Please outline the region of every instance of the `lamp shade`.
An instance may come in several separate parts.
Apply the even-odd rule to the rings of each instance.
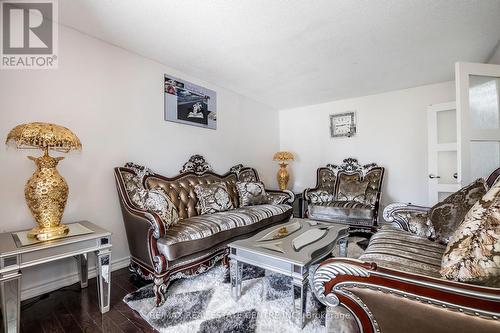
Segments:
[[[281,151],[274,154],[273,160],[281,161],[285,161],[294,160],[294,156],[291,152],[285,151]]]
[[[72,131],[65,127],[59,125],[39,122],[32,122],[34,123],[22,124],[17,126],[10,131],[6,140],[6,144],[10,144],[19,149],[30,149],[34,148],[47,149],[63,152],[67,152],[71,150],[80,150],[82,146],[80,140]]]

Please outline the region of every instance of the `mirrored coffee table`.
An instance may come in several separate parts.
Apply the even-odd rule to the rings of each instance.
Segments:
[[[310,265],[320,261],[331,253],[337,243],[339,246],[339,256],[346,256],[347,250],[347,240],[349,228],[345,225],[295,218],[286,223],[270,227],[247,239],[240,240],[230,243],[231,284],[233,297],[236,301],[241,296],[242,264],[245,263],[288,276],[292,277],[292,306],[294,322],[303,329],[305,323],[307,290],[308,284],[308,273]]]

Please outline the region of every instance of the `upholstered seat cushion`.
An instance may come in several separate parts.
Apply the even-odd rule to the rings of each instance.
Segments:
[[[214,213],[191,217],[180,221],[179,223],[171,227],[164,238],[159,239],[157,245],[160,252],[169,260],[174,260],[193,253],[209,249],[215,245],[236,237],[252,232],[272,224],[276,222],[284,220],[292,214],[292,208],[288,205],[269,205],[265,205],[247,206],[228,211]]]
[[[349,219],[372,220],[374,215],[374,205],[366,204],[355,201],[333,201],[329,202],[326,202],[309,205],[309,217],[314,218],[332,220],[334,219],[345,220]]]
[[[384,227],[373,236],[365,252],[359,259],[368,262],[376,262],[379,266],[407,272],[435,277],[440,277],[439,271],[441,267],[441,260],[445,250],[446,246],[429,240],[402,230],[390,227]]]

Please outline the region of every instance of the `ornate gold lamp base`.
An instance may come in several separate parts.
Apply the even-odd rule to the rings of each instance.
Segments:
[[[65,180],[57,171],[56,166],[63,157],[52,157],[48,155],[48,151],[45,149],[45,154],[39,158],[28,157],[36,163],[37,169],[33,175],[28,181],[25,188],[25,197],[28,205],[38,225],[29,232],[28,236],[43,241],[61,237],[67,234],[70,229],[65,225],[60,224],[68,196],[68,186]]]
[[[278,185],[280,190],[284,190],[287,189],[289,178],[289,174],[287,168],[287,164],[283,162],[278,165],[280,165],[280,169],[278,171],[277,175],[277,179]]]
[[[63,237],[68,234],[69,230],[69,227],[63,224],[60,225],[56,227],[54,227],[43,228],[37,227],[33,228],[28,234],[28,237],[33,238],[35,238],[41,241],[49,240]]]

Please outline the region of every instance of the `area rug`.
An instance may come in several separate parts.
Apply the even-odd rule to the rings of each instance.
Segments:
[[[229,270],[220,265],[196,277],[174,281],[169,288],[165,303],[159,307],[155,307],[155,299],[151,284],[125,296],[124,300],[131,308],[139,313],[150,325],[160,332],[171,333],[189,333],[236,332],[241,333],[278,332],[326,332],[325,325],[326,308],[318,302],[309,291],[307,297],[307,313],[306,324],[303,330],[294,324],[291,318],[292,303],[291,282],[290,278],[252,266],[244,265],[243,271],[242,294],[238,301],[232,300],[229,276]],[[361,248],[362,244],[357,244],[362,238],[349,239],[348,257],[357,257],[363,252]],[[352,320],[349,313],[338,319]]]

